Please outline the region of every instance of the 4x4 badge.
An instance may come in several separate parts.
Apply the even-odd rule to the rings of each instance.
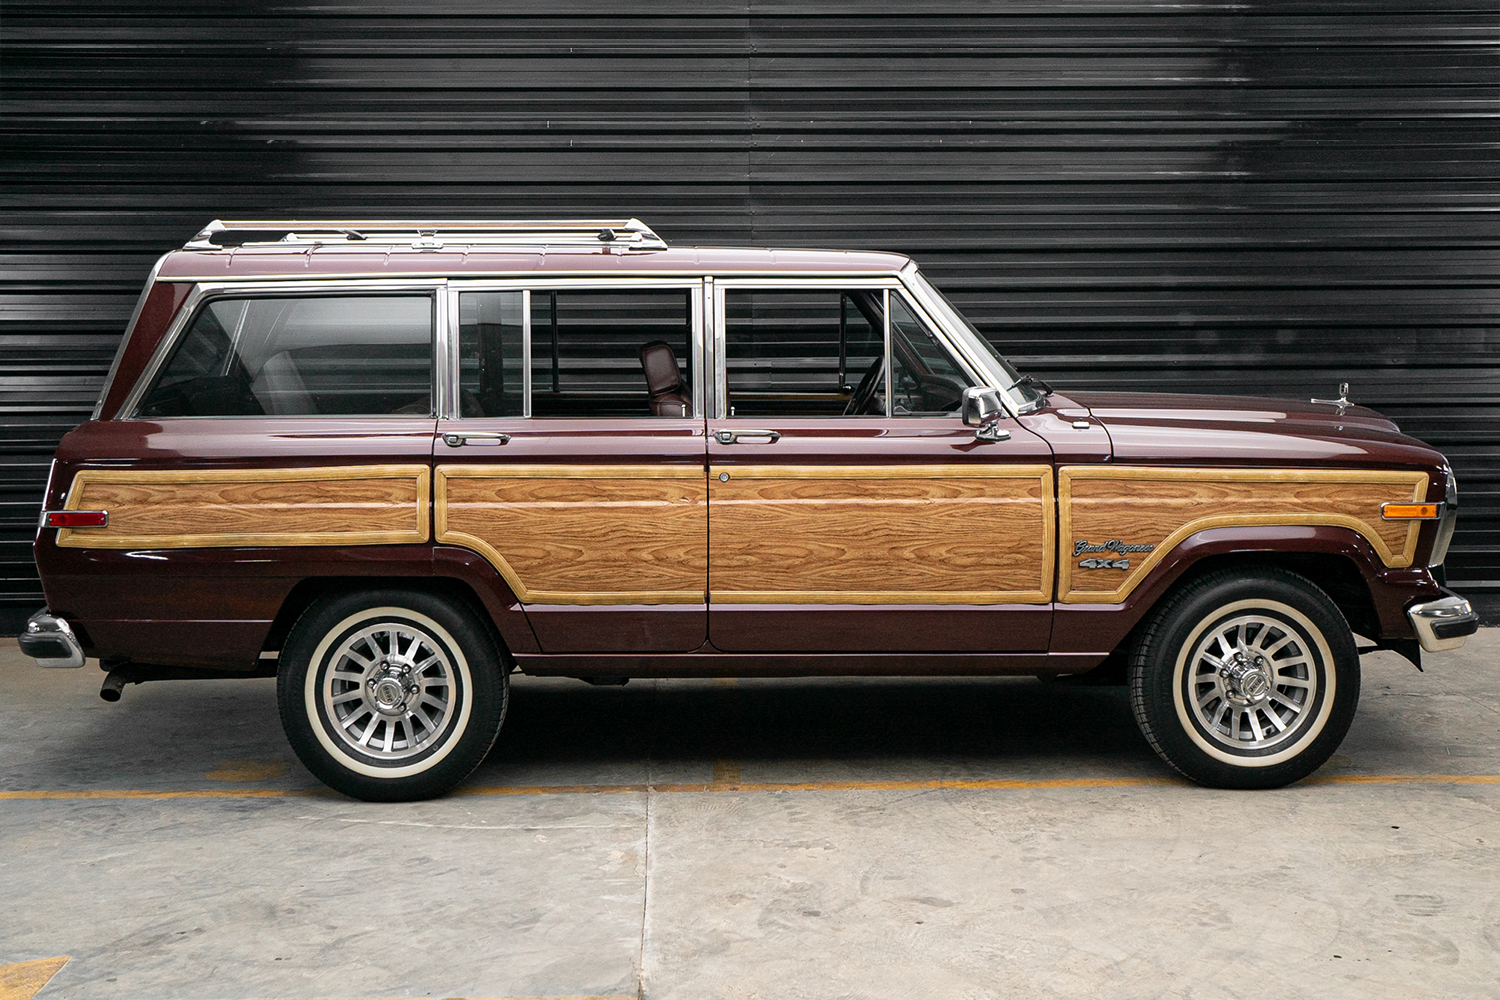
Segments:
[[[1116,559],[1101,558],[1085,558],[1078,563],[1079,568],[1094,569],[1110,569],[1129,570],[1131,561],[1127,558]]]

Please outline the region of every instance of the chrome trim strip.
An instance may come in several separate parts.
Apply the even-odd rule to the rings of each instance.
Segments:
[[[294,280],[266,280],[262,278],[250,282],[234,281],[216,281],[198,283],[185,300],[130,393],[123,402],[115,419],[137,419],[135,412],[144,394],[198,310],[206,301],[228,295],[243,295],[248,285],[259,291],[314,296],[372,290],[383,292],[413,291],[434,296],[449,283],[444,278],[402,279],[368,278],[354,281]]]
[[[125,352],[150,293],[156,284],[160,270],[171,253],[160,256],[151,269],[123,334],[101,389],[90,419],[96,421],[100,419],[103,404],[109,393]],[[126,412],[122,405],[120,412]]]
[[[432,413],[436,419],[444,419],[446,414],[455,413],[459,393],[456,368],[457,354],[457,308],[450,309],[450,296],[445,287],[439,287],[433,298],[433,353],[431,393]]]
[[[715,280],[711,275],[702,279],[703,293],[701,301],[701,319],[702,329],[700,340],[703,349],[702,362],[694,380],[701,389],[703,405],[699,412],[706,420],[717,417],[717,402],[721,397],[717,389],[717,359],[719,355],[716,339],[718,327],[716,316],[717,293],[715,287]]]
[[[522,289],[522,327],[523,399],[523,418],[532,418],[532,398],[533,384],[532,361],[532,314],[531,293],[530,289]]]
[[[892,392],[893,380],[892,373],[893,365],[891,335],[891,311],[890,306],[891,290],[887,288],[882,291],[884,372],[884,416],[888,418],[893,416],[893,399]]]
[[[1477,630],[1477,617],[1468,600],[1451,594],[1438,599],[1413,605],[1407,609],[1407,615],[1417,633],[1422,649],[1428,653],[1456,649],[1463,646],[1468,634],[1472,634],[1473,629],[1463,635],[1447,638],[1439,638],[1434,631],[1434,626],[1440,624],[1465,624],[1473,621]]]
[[[704,282],[700,281],[690,290],[691,331],[689,349],[691,355],[693,416],[699,419],[704,419],[704,380],[702,376],[704,369],[704,305],[705,301]]]

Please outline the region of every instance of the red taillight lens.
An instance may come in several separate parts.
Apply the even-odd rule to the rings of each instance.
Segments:
[[[107,511],[96,511],[66,510],[64,511],[50,511],[45,513],[45,526],[53,528],[78,528],[103,527],[107,525],[108,515]]]

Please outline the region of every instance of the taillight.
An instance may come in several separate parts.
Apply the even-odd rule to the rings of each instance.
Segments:
[[[42,515],[42,526],[52,528],[90,528],[107,526],[108,518],[108,511],[59,510],[61,511],[44,511]]]

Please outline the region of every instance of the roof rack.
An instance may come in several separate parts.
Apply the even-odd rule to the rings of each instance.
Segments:
[[[216,250],[229,246],[294,244],[304,246],[361,243],[391,246],[405,244],[419,250],[441,250],[449,242],[465,246],[542,247],[565,246],[616,246],[628,249],[653,250],[667,249],[667,243],[645,224],[634,218],[626,220],[537,220],[433,221],[411,220],[213,220],[183,247],[188,250]]]

